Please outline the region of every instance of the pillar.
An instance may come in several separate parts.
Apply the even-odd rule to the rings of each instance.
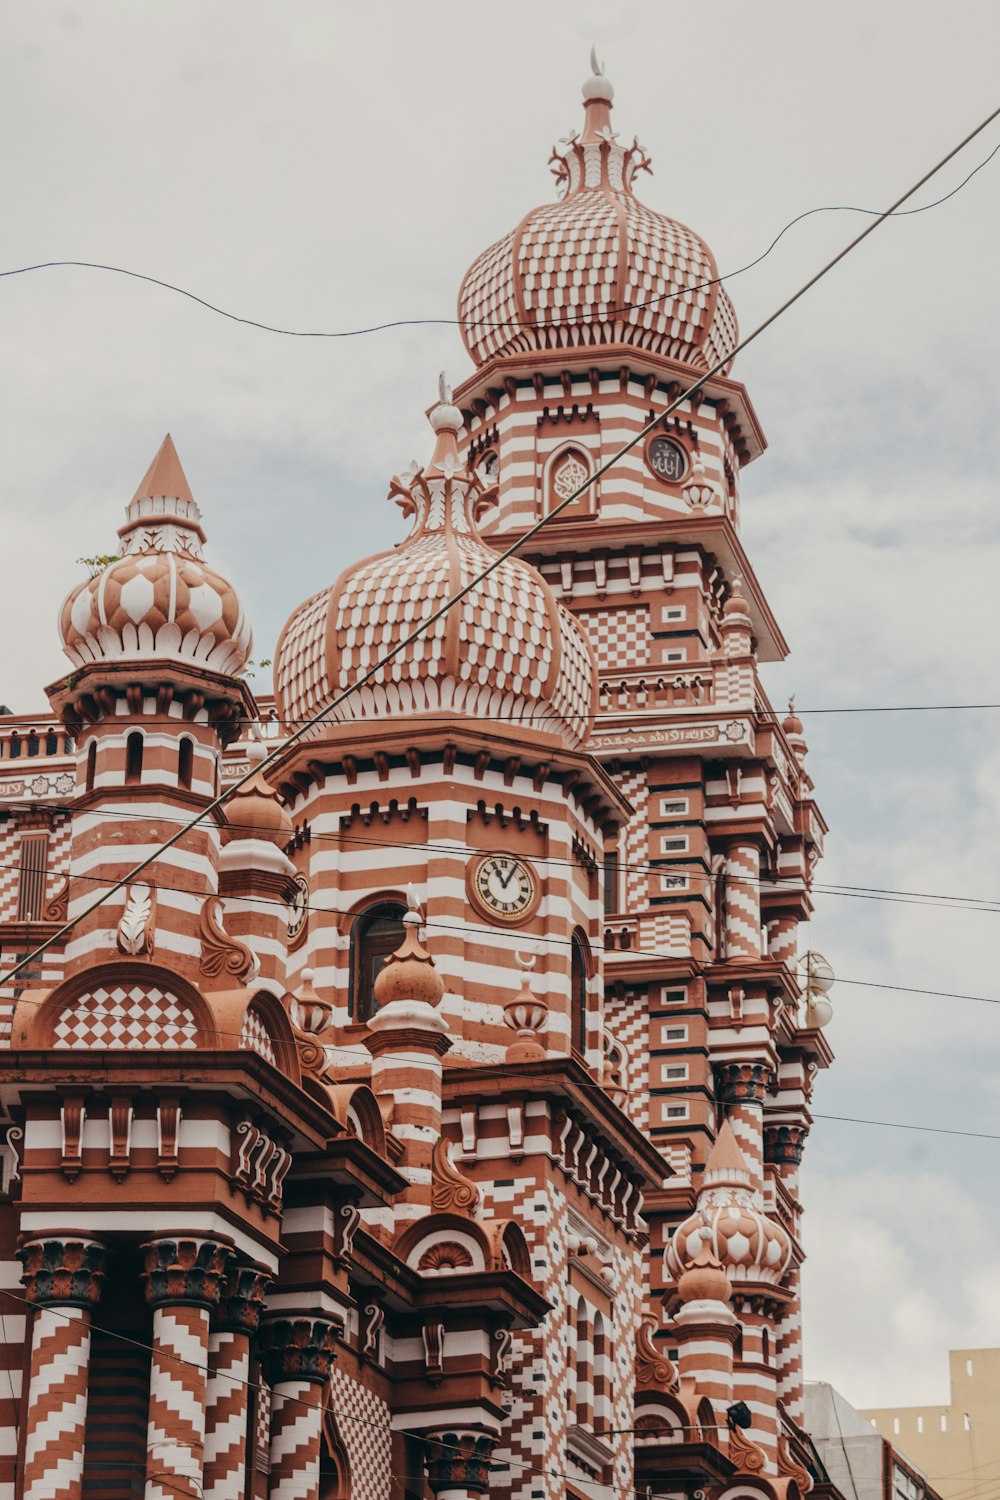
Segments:
[[[209,1337],[211,1313],[219,1303],[223,1282],[232,1254],[230,1246],[211,1238],[160,1238],[144,1245],[146,1297],[153,1309],[152,1356],[148,1418],[145,1500],[175,1500],[182,1494],[200,1495],[203,1489]]]
[[[719,1097],[725,1106],[726,1114],[745,1160],[756,1184],[760,1186],[763,1179],[763,1109],[765,1093],[772,1080],[771,1070],[765,1062],[750,1059],[725,1062],[716,1068],[716,1078]]]
[[[773,960],[786,963],[790,967],[794,965],[798,949],[798,930],[799,920],[798,913],[788,913],[784,912],[769,919],[767,924],[768,938],[768,956]]]
[[[712,1402],[721,1426],[725,1424],[725,1411],[732,1402],[733,1378],[733,1350],[739,1331],[739,1324],[729,1305],[732,1287],[722,1267],[703,1251],[693,1265],[680,1276],[677,1289],[683,1305],[674,1315],[674,1330],[678,1345],[678,1373],[681,1381],[692,1381]]]
[[[240,1265],[230,1271],[223,1289],[208,1346],[204,1467],[204,1500],[245,1500],[250,1368],[250,1340],[258,1328],[265,1292],[271,1276],[254,1266]]]
[[[726,959],[731,962],[750,962],[761,957],[760,875],[760,856],[758,847],[750,841],[737,840],[730,844],[726,852],[725,883]]]
[[[271,1412],[269,1500],[319,1500],[321,1434],[326,1382],[336,1354],[336,1339],[342,1329],[327,1320],[310,1318],[268,1320],[262,1327],[262,1360],[266,1379],[271,1389]]]
[[[91,1336],[91,1313],[100,1296],[105,1253],[98,1241],[79,1237],[31,1239],[18,1250],[27,1301],[34,1307],[24,1455],[23,1500],[82,1500],[86,1418]]]
[[[790,1295],[790,1299],[782,1308],[777,1334],[776,1364],[779,1396],[784,1407],[793,1420],[800,1422],[804,1419],[803,1356],[802,1348],[800,1266],[797,1260],[792,1261],[783,1283],[784,1288]],[[791,1122],[766,1126],[764,1132],[764,1162],[772,1165],[793,1202],[798,1202],[798,1174],[808,1133],[806,1125]]]
[[[478,1500],[489,1490],[492,1455],[496,1445],[496,1437],[477,1429],[447,1429],[428,1433],[425,1438],[425,1457],[430,1485],[436,1500]]]

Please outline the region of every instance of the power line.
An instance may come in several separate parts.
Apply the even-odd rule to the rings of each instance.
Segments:
[[[399,319],[346,330],[297,330],[273,325],[226,310],[190,290],[158,277],[113,264],[73,259],[47,261],[0,271],[0,278],[10,278],[48,269],[75,268],[106,272],[153,285],[191,301],[213,314],[232,322],[276,335],[293,338],[338,340],[365,336],[398,328],[437,326],[475,328],[502,328],[535,327],[545,319],[505,320],[440,318]],[[885,212],[849,205],[822,205],[800,213],[786,224],[762,253],[746,264],[730,272],[678,289],[673,289],[640,302],[608,306],[603,322],[612,319],[621,313],[637,311],[656,305],[666,299],[677,299],[727,282],[754,268],[767,258],[791,229],[808,218],[818,214],[853,213],[874,217],[878,224],[887,218],[912,216],[936,208],[957,194],[990,162],[1000,149],[999,144],[954,188],[937,200],[908,210],[893,209]],[[738,345],[724,362],[728,362],[743,345]]]
[[[752,877],[740,873],[738,884],[757,887],[763,895],[780,890],[784,886],[810,894],[936,907],[953,910],[1000,914],[1000,898],[974,897],[857,885],[846,882],[807,882],[803,876],[774,874]],[[466,862],[501,851],[464,844],[421,841],[367,839],[361,835],[325,833],[309,829],[308,842],[323,841],[339,845],[350,844],[381,850],[398,849],[452,856],[466,854]],[[661,862],[618,860],[617,871],[657,875],[684,874],[690,881],[712,886],[721,872],[691,867],[701,856],[691,853],[662,856]],[[76,811],[67,805],[51,803],[48,808],[69,818],[100,818],[183,825],[184,820],[157,813],[130,812],[124,809],[90,807]],[[585,861],[554,855],[532,855],[532,864],[586,870]],[[270,837],[275,830],[235,820],[219,827],[244,835],[258,832]],[[657,833],[687,828],[691,820],[676,819]],[[50,871],[50,878],[89,878],[69,871]],[[615,926],[613,918],[631,915],[617,912],[604,914],[604,926]],[[19,861],[0,865],[13,871],[21,868]]]
[[[289,748],[334,712],[348,697],[381,673],[391,662],[576,500],[659,426],[664,419],[708,384],[741,350],[745,350],[872,233],[1000,114],[999,105],[929,170],[762,321],[729,352],[719,357],[709,368],[586,477],[584,481],[528,529],[392,647],[376,662],[289,736],[285,743],[252,767],[153,852],[116,881],[113,886],[0,977],[0,988],[6,984],[115,892],[125,887],[202,820],[220,807],[242,786],[279,760]]]

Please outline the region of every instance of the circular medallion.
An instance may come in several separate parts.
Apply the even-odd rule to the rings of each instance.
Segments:
[[[481,915],[493,922],[516,925],[526,921],[536,912],[541,896],[541,889],[533,868],[525,861],[513,855],[499,853],[482,856],[472,862],[467,882],[470,899]]]
[[[290,947],[297,947],[305,935],[308,921],[310,889],[308,879],[304,874],[299,874],[294,877],[294,891],[288,902],[287,929],[287,940]]]
[[[678,483],[683,479],[687,466],[687,459],[683,447],[674,439],[657,434],[649,440],[645,452],[646,463],[656,477],[661,481],[668,484]]]

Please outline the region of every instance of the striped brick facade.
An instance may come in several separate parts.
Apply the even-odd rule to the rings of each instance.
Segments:
[[[275,650],[275,698],[254,700],[242,676],[252,637],[239,595],[205,560],[201,514],[169,438],[126,508],[119,555],[70,593],[59,620],[72,671],[49,689],[52,715],[0,719],[0,977],[42,940],[51,946],[31,968],[0,983],[1,1168],[0,1500],[125,1500],[144,1481],[146,1499],[267,1500],[562,1500],[568,1495],[700,1493],[780,1499],[807,1451],[802,1438],[801,1161],[815,1079],[832,1055],[799,986],[799,936],[823,839],[800,720],[772,713],[757,669],[787,649],[738,537],[740,469],[764,449],[757,416],[727,363],[583,495],[574,491],[736,341],[735,316],[702,240],[636,198],[643,149],[623,147],[610,127],[611,86],[598,71],[585,87],[586,127],[556,154],[565,193],[479,257],[461,289],[462,330],[476,369],[430,409],[434,449],[423,466],[388,479],[408,532],[391,552],[354,564],[292,613]],[[549,526],[479,579],[497,551],[568,500]],[[152,853],[152,865],[90,913],[92,900]],[[293,740],[306,718],[351,688],[338,707]],[[226,787],[234,795],[163,850]],[[750,1412],[745,1438],[727,1420],[735,1401]]]

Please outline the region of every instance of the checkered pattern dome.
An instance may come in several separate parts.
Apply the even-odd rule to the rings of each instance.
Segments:
[[[473,514],[478,494],[474,480],[459,464],[455,434],[463,419],[451,405],[434,409],[432,423],[442,409],[454,413],[454,426],[439,433],[438,451],[429,466],[406,483],[394,481],[394,493],[414,520],[410,536],[398,549],[350,567],[333,586],[305,602],[291,618],[277,647],[274,684],[281,717],[298,724],[358,682],[423,621],[429,622],[418,638],[329,713],[332,721],[376,718],[388,721],[402,714],[445,713],[498,718],[557,734],[575,746],[588,735],[597,685],[594,655],[582,627],[559,602],[536,569],[520,558],[507,559],[473,587],[449,613],[430,621],[439,607],[496,561],[496,554],[479,535]]]
[[[598,131],[590,119],[582,137],[573,136],[553,159],[561,199],[530,211],[516,229],[480,254],[464,278],[459,295],[459,318],[467,350],[478,367],[494,359],[534,351],[627,345],[706,369],[733,350],[739,338],[732,302],[720,284],[714,257],[705,242],[682,224],[644,206],[631,188],[636,172],[649,169],[649,159],[638,143],[623,149],[605,122]]]
[[[234,586],[203,562],[200,512],[191,494],[169,435],[126,511],[126,523],[119,532],[121,555],[72,591],[61,608],[59,626],[63,649],[78,668],[95,661],[160,657],[190,659],[224,674],[239,673],[252,650],[252,630]]]

